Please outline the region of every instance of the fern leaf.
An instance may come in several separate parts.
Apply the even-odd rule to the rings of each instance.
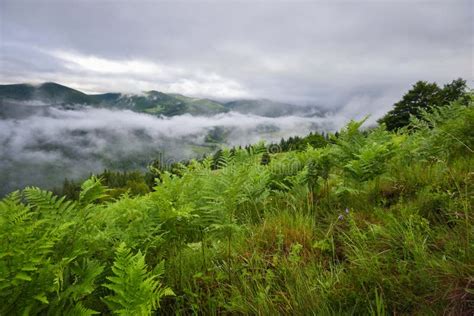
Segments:
[[[170,291],[160,291],[160,285],[156,278],[158,276],[153,276],[147,270],[144,257],[139,250],[134,256],[123,242],[118,248],[116,252],[116,256],[112,270],[115,275],[107,277],[109,283],[102,285],[113,291],[114,295],[106,296],[105,301],[113,313],[121,315],[150,315],[159,305],[160,298]],[[161,267],[156,271],[161,273]]]

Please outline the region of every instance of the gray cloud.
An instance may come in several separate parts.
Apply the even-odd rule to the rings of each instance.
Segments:
[[[358,114],[383,113],[416,80],[430,80],[444,83],[460,76],[472,81],[473,14],[472,1],[359,2],[343,1],[304,1],[216,2],[187,1],[169,2],[135,1],[128,2],[96,1],[17,1],[3,0],[1,4],[1,68],[4,82],[56,81],[91,92],[119,91],[134,92],[150,89],[224,99],[247,97],[261,97],[304,104],[316,104],[334,109],[342,108]]]

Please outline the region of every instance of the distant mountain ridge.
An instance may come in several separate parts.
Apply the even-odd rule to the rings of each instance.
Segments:
[[[0,100],[7,99],[21,101],[31,101],[35,100],[51,104],[60,103],[68,103],[72,104],[89,103],[95,102],[93,97],[74,89],[56,83],[48,82],[37,86],[26,84],[22,84],[0,85]]]
[[[72,109],[76,105],[86,105],[97,107],[124,109],[156,115],[171,116],[186,114],[197,115],[213,115],[233,111],[245,114],[251,114],[269,117],[276,117],[288,115],[302,114],[306,116],[319,116],[323,113],[316,107],[304,107],[265,99],[253,100],[238,100],[227,102],[219,102],[214,100],[195,98],[173,93],[165,93],[153,90],[138,94],[108,93],[100,94],[88,94],[54,82],[47,82],[39,85],[23,84],[16,84],[0,85],[0,105],[22,103],[30,103],[67,107]]]

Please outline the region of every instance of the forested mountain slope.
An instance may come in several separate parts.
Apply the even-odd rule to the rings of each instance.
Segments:
[[[135,111],[168,116],[178,115],[186,113],[200,115],[220,113],[228,111],[223,105],[215,101],[189,98],[155,91],[149,91],[138,94],[107,93],[103,94],[87,94],[56,83],[48,82],[36,86],[27,84],[0,85],[0,102],[5,106],[3,103],[10,104],[20,101],[38,105],[64,105],[74,108],[74,106],[85,105],[100,107],[126,109],[130,109]]]
[[[156,115],[173,116],[185,114],[198,115],[211,115],[233,111],[240,113],[257,115],[267,117],[278,117],[288,115],[304,114],[312,116],[323,115],[321,109],[315,106],[300,106],[263,99],[257,100],[248,99],[223,102],[207,99],[194,98],[178,94],[161,92],[153,90],[135,94],[117,93],[87,94],[60,84],[49,82],[37,85],[25,84],[18,84],[0,85],[0,114],[11,106],[32,105],[52,105],[65,107],[73,109],[82,105],[115,109],[124,109]]]
[[[84,182],[77,201],[69,201],[37,188],[30,188],[12,193],[0,203],[0,314],[72,314],[91,315],[95,313],[132,315],[167,314],[260,314],[383,315],[387,314],[434,315],[470,315],[474,312],[473,187],[474,110],[471,99],[468,106],[457,103],[423,112],[408,125],[395,132],[388,132],[383,125],[368,131],[360,131],[363,122],[351,122],[321,148],[308,147],[302,151],[268,152],[264,145],[222,152],[216,169],[211,157],[200,162],[194,161],[173,172],[160,172],[153,192],[135,198],[125,194],[112,200],[100,180],[94,177]]]

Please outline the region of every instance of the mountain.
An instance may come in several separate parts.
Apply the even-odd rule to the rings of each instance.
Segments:
[[[279,112],[284,112],[288,111],[288,106],[284,105],[283,103],[275,102],[268,100],[237,100],[235,101],[228,102],[224,105],[229,110],[245,114],[258,114],[256,115],[275,117],[281,116]],[[274,110],[270,109],[274,106]]]
[[[130,109],[139,112],[144,112],[150,114],[169,116],[181,115],[188,113],[194,115],[211,115],[228,111],[221,103],[207,99],[192,98],[177,94],[167,94],[159,91],[151,90],[138,95],[128,94],[112,94],[98,95],[92,96],[102,105],[107,105],[124,109]]]
[[[0,105],[6,106],[20,103],[23,105],[45,105],[74,107],[74,105],[85,105],[110,108],[125,109],[157,115],[171,116],[180,115],[188,113],[194,115],[211,115],[228,111],[224,105],[218,102],[212,100],[187,97],[179,94],[168,94],[153,90],[138,94],[107,93],[103,94],[86,94],[82,92],[56,83],[48,82],[40,85],[20,84],[0,85]]]
[[[0,85],[0,114],[13,111],[9,109],[5,110],[6,107],[25,105],[34,106],[41,105],[58,106],[72,109],[77,106],[84,105],[109,108],[124,109],[156,115],[171,116],[186,114],[197,115],[213,115],[230,111],[267,117],[278,117],[291,115],[308,116],[321,116],[322,112],[314,106],[299,106],[265,99],[253,100],[237,100],[226,103],[208,99],[195,98],[173,93],[165,93],[153,90],[137,94],[108,93],[100,94],[89,94],[52,82],[48,82],[39,85],[21,84]]]
[[[319,117],[322,113],[319,109],[309,106],[298,106],[286,103],[278,102],[266,99],[251,100],[245,99],[247,100],[238,100],[225,103],[224,106],[229,110],[245,114],[251,114],[268,117],[278,117],[292,115],[314,116],[319,115]]]
[[[26,101],[37,101],[48,104],[93,104],[95,99],[84,93],[59,84],[51,82],[47,82],[37,86],[26,84],[22,84],[0,85],[0,101],[7,99],[9,100]]]
[[[189,97],[179,94],[169,94],[179,100],[187,104],[188,106],[188,113],[195,115],[199,113],[212,114],[222,113],[228,111],[226,107],[222,104],[218,102],[208,99],[202,99]]]

